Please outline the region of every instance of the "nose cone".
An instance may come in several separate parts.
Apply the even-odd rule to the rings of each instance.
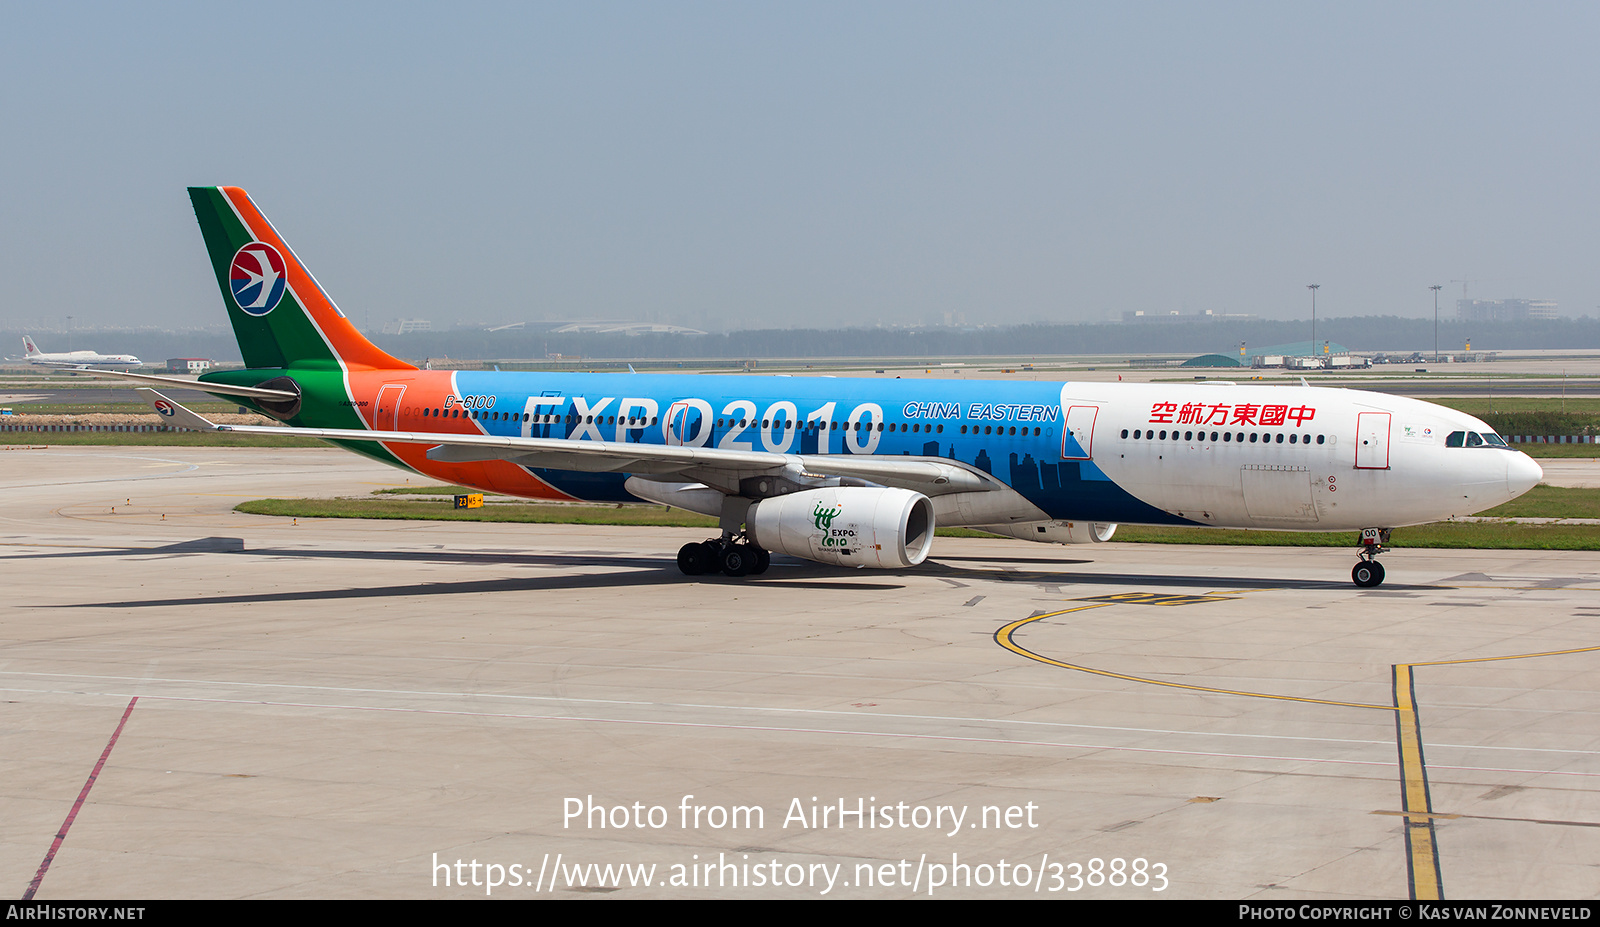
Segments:
[[[1513,452],[1507,466],[1507,488],[1512,497],[1520,496],[1538,484],[1543,476],[1542,468],[1523,452]]]

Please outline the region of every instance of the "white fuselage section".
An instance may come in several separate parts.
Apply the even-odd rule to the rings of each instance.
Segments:
[[[1322,531],[1413,525],[1481,511],[1523,494],[1543,477],[1540,468],[1523,453],[1500,446],[1446,446],[1450,434],[1493,434],[1492,429],[1472,416],[1419,400],[1354,390],[1286,386],[1073,384],[1063,388],[1062,407],[1071,421],[1089,418],[1073,408],[1094,406],[1092,460],[1111,480],[1141,500],[1178,517],[1213,526]]]
[[[79,351],[60,353],[41,353],[30,337],[24,336],[25,360],[31,364],[55,367],[135,367],[142,366],[142,362],[135,356],[126,354],[118,355],[103,355],[93,351]]]

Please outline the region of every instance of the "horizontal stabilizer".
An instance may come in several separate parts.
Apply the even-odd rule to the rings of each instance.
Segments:
[[[156,390],[148,388],[140,388],[135,391],[173,426],[200,431],[220,431],[218,426],[189,409],[171,400]]]
[[[255,387],[235,386],[183,378],[86,369],[81,372],[91,375],[151,384],[172,388],[187,388],[216,395],[278,401],[291,401],[299,399],[299,395],[291,391]]]

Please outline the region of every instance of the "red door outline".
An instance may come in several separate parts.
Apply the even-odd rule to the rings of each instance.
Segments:
[[[1092,447],[1094,428],[1098,412],[1098,405],[1075,405],[1069,408],[1065,417],[1062,440],[1062,458],[1066,460],[1093,460]],[[1070,453],[1068,445],[1068,435],[1076,439],[1082,450],[1082,454]]]
[[[1355,464],[1356,469],[1390,469],[1389,448],[1391,424],[1391,413],[1383,412],[1359,412],[1356,437]]]

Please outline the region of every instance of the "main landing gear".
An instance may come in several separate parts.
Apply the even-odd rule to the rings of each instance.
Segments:
[[[732,577],[761,574],[767,570],[770,563],[770,552],[749,543],[742,543],[733,538],[717,538],[703,542],[686,544],[679,551],[677,560],[680,571],[686,575],[692,576],[720,572]]]
[[[1375,588],[1383,582],[1385,575],[1384,569],[1377,559],[1378,555],[1391,549],[1386,546],[1390,539],[1391,529],[1385,528],[1368,528],[1361,531],[1361,542],[1358,548],[1358,554],[1362,560],[1352,569],[1352,581],[1360,588]]]

